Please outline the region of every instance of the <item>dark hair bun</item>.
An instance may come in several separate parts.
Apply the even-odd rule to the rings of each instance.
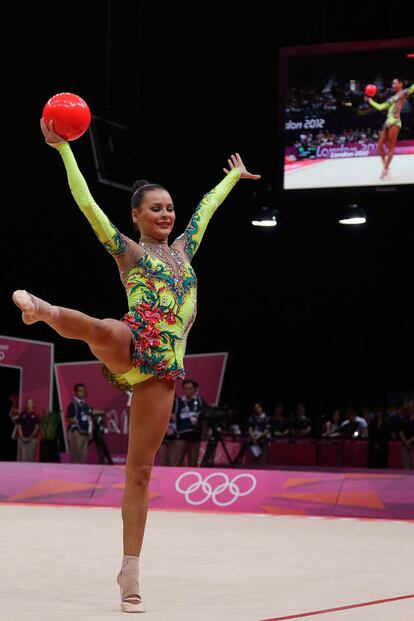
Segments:
[[[146,180],[141,180],[143,179],[135,181],[132,187],[132,193],[134,193],[140,188],[145,185],[148,185],[150,182]]]

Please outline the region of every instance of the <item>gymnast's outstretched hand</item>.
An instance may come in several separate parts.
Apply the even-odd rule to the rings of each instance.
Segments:
[[[223,168],[224,171],[227,175],[233,169],[237,167],[240,171],[240,179],[246,179],[257,180],[261,178],[261,175],[249,173],[246,168],[239,154],[237,153],[233,155],[228,159],[229,169]]]
[[[65,139],[55,133],[53,125],[53,120],[50,121],[49,128],[43,118],[40,118],[40,124],[41,130],[45,138],[46,143],[53,147],[54,146],[67,142]]]

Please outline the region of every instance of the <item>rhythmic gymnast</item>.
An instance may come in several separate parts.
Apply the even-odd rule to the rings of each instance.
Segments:
[[[401,121],[401,111],[407,99],[414,91],[414,83],[408,88],[404,88],[404,82],[399,78],[395,78],[392,82],[391,87],[394,93],[389,99],[382,103],[377,103],[371,98],[365,97],[371,106],[380,111],[386,109],[388,110],[386,120],[381,130],[377,147],[383,163],[383,169],[380,178],[383,179],[388,175],[390,164],[394,154],[395,147],[402,124]],[[387,144],[388,152],[385,151],[384,144]]]
[[[121,594],[121,610],[125,612],[144,612],[139,586],[139,561],[147,516],[150,476],[156,453],[166,432],[172,408],[176,379],[184,377],[183,361],[187,337],[196,315],[196,278],[191,261],[200,244],[209,220],[240,178],[256,180],[261,176],[248,173],[239,154],[230,156],[224,179],[201,200],[183,234],[169,246],[168,239],[175,221],[174,207],[170,194],[161,185],[142,181],[136,182],[131,200],[132,220],[140,235],[138,243],[120,233],[94,201],[68,143],[54,132],[52,121],[49,128],[41,118],[41,127],[46,143],[58,151],[65,165],[70,189],[77,204],[90,223],[99,240],[115,259],[127,294],[129,310],[121,320],[95,318],[78,311],[53,305],[23,290],[13,292],[13,301],[21,310],[24,323],[45,322],[63,337],[81,340],[88,344],[94,356],[102,362],[107,378],[122,389],[132,390],[125,488],[122,507],[123,531],[123,559],[117,578]]]

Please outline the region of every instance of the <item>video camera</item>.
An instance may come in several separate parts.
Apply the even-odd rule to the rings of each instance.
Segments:
[[[232,410],[211,406],[207,406],[204,411],[204,420],[210,429],[205,452],[201,465],[205,467],[214,465],[214,458],[216,449],[219,444],[221,445],[230,465],[234,466],[223,438],[223,434],[236,436],[241,434],[240,429],[236,422],[236,413]]]

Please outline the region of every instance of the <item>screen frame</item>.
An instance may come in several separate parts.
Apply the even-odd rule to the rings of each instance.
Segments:
[[[277,106],[277,142],[276,185],[279,194],[283,201],[307,198],[330,198],[336,195],[339,190],[344,201],[351,201],[362,197],[379,196],[391,194],[406,196],[414,191],[414,177],[412,183],[402,184],[373,185],[361,186],[342,186],[314,188],[286,189],[284,185],[285,146],[286,134],[285,126],[286,118],[285,105],[288,92],[289,66],[289,59],[293,57],[327,54],[332,54],[381,50],[410,47],[414,50],[414,36],[409,37],[402,37],[355,41],[346,41],[279,47],[278,95]],[[414,58],[413,60],[413,83],[414,81]]]

